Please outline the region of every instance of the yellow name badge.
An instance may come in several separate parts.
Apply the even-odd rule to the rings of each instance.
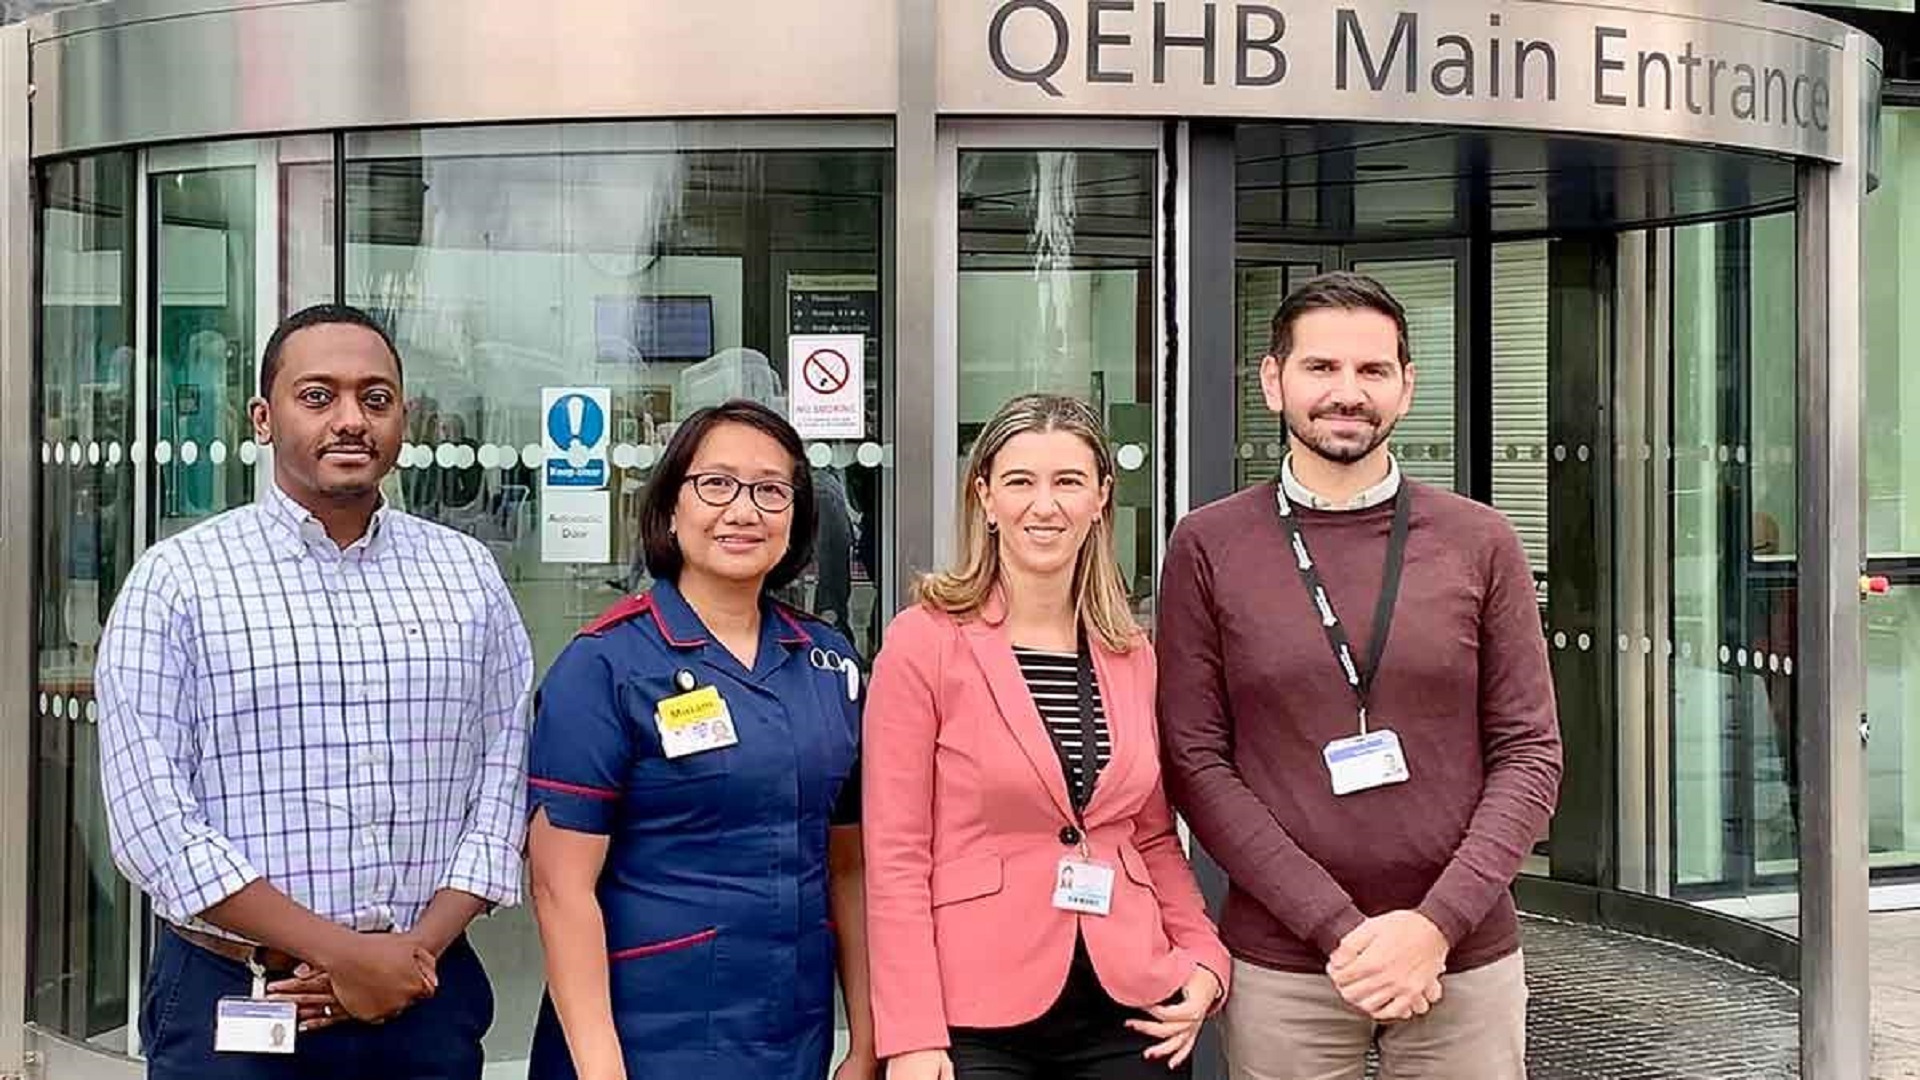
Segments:
[[[709,686],[663,699],[657,704],[656,721],[661,737],[664,756],[671,759],[736,745],[738,737],[726,703],[716,688]]]

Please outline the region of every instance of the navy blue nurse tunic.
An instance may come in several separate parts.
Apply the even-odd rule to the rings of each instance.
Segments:
[[[621,602],[572,641],[553,664],[539,691],[531,743],[530,806],[561,828],[611,837],[597,891],[606,926],[612,1008],[630,1080],[821,1079],[831,1064],[836,949],[829,905],[827,850],[829,825],[857,822],[856,758],[862,696],[851,647],[834,629],[764,600],[758,654],[750,671],[716,640],[672,584],[660,581],[646,594]],[[663,756],[656,703],[679,692],[682,672],[723,697],[737,733],[738,744],[671,759]],[[529,1080],[567,1080],[576,1076],[550,996],[542,1004],[531,1053]]]

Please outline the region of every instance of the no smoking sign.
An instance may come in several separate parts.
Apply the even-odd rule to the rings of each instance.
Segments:
[[[803,334],[788,337],[789,366],[790,419],[803,439],[860,439],[865,437],[864,366],[864,336],[856,334]]]

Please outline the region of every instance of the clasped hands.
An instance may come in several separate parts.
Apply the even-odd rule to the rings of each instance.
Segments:
[[[354,934],[336,953],[299,966],[292,977],[268,985],[269,998],[296,1003],[300,1031],[306,1033],[352,1020],[378,1024],[386,1022],[417,1002],[438,992],[437,955],[418,939],[406,933]]]
[[[1443,934],[1429,919],[1417,912],[1405,909],[1368,919],[1344,937],[1330,959],[1326,970],[1345,1002],[1379,1022],[1392,1023],[1424,1015],[1442,998],[1441,977],[1450,947]]]

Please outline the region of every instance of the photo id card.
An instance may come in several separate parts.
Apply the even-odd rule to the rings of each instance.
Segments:
[[[261,1000],[246,998],[222,998],[217,1004],[215,1051],[228,1053],[294,1054],[298,1024],[297,1006],[293,1002]]]
[[[1396,733],[1382,729],[1358,736],[1333,741],[1325,746],[1324,755],[1331,777],[1334,794],[1343,795],[1407,781],[1410,777],[1405,757]]]
[[[1091,859],[1071,855],[1061,859],[1057,872],[1056,886],[1052,903],[1057,909],[1105,917],[1110,912],[1115,872],[1111,866]]]
[[[663,755],[671,759],[736,745],[739,739],[727,706],[716,688],[709,686],[660,700],[656,718],[662,741]]]

